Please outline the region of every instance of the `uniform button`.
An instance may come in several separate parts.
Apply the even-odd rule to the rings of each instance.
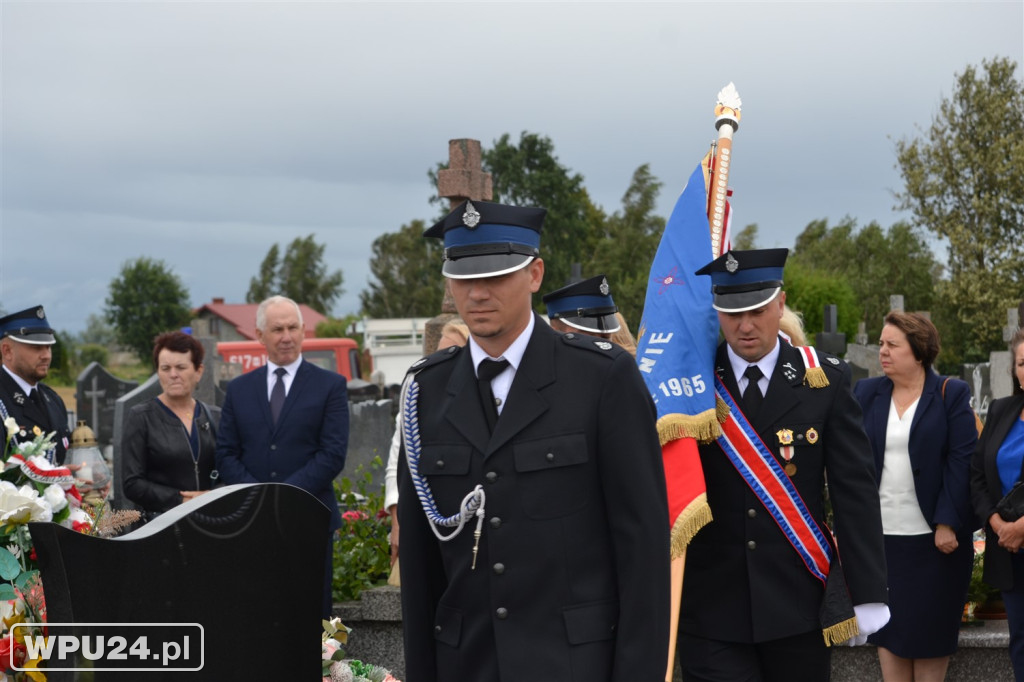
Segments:
[[[756,542],[752,540],[747,542],[747,548],[750,550],[755,550],[756,548]]]
[[[503,620],[507,618],[508,614],[508,609],[501,607],[496,610],[496,614],[497,618]]]
[[[565,336],[567,339],[571,339],[575,338],[575,334],[570,332],[571,333],[566,333]]]
[[[493,566],[493,570],[496,575],[501,575],[505,572],[505,567],[503,563],[495,563]]]
[[[755,518],[757,515],[757,511],[753,508],[751,508],[747,510],[747,516],[750,518]]]
[[[545,455],[545,459],[549,462],[553,462],[555,458],[554,454],[549,452]]]
[[[445,468],[445,464],[444,460],[437,460],[435,465],[437,469],[443,469]]]
[[[441,626],[437,625],[434,627],[434,631],[436,634],[440,634],[442,630]]]
[[[274,450],[278,449],[277,448],[276,444],[271,444],[270,446],[270,450],[274,451]]]
[[[486,473],[485,478],[487,482],[492,484],[496,482],[498,478],[498,476],[496,472],[491,471]]]
[[[796,439],[799,440],[803,440],[804,438],[804,434],[800,433],[796,434]]]
[[[271,472],[270,476],[271,478],[275,478],[277,477],[277,473],[275,472]]]
[[[490,520],[490,526],[495,529],[499,528],[502,524],[502,520],[498,517],[492,517]]]

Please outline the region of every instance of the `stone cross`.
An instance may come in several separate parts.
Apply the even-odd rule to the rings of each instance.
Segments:
[[[824,330],[816,335],[815,344],[816,348],[840,357],[844,356],[846,352],[846,337],[845,333],[837,332],[837,306],[833,304],[827,304],[824,308]]]
[[[449,199],[449,205],[452,209],[466,199],[490,201],[493,196],[492,175],[482,170],[481,143],[477,140],[463,138],[449,140],[449,168],[438,171],[438,196]],[[425,326],[423,351],[425,355],[432,352],[437,348],[443,326],[450,320],[457,318],[457,313],[447,277],[444,284],[444,295],[441,314],[428,321]]]
[[[1007,310],[1007,325],[1003,329],[1003,339],[1008,345],[1012,340],[1014,335],[1019,327],[1022,310],[1024,307],[1024,301],[1015,309],[1012,308]]]

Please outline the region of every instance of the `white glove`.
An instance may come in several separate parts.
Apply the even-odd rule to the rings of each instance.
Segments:
[[[886,625],[890,619],[890,611],[887,605],[882,603],[869,603],[854,606],[859,634],[845,641],[842,645],[853,646],[859,646],[866,643],[868,636],[876,632]]]

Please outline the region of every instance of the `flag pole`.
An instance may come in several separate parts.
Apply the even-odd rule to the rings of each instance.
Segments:
[[[715,124],[718,134],[713,160],[708,195],[707,211],[711,240],[711,261],[723,254],[731,241],[727,231],[729,222],[728,189],[728,179],[731,162],[732,139],[739,126],[741,101],[734,84],[731,82],[719,92],[715,110]],[[665,678],[666,682],[672,682],[675,665],[675,658],[686,552],[685,547],[671,563],[670,612],[670,630],[668,660]]]
[[[732,139],[739,126],[741,101],[735,85],[731,82],[719,92],[715,108],[715,125],[718,132],[708,199],[708,216],[710,228],[712,251],[711,260],[723,255],[729,244],[727,231],[728,223],[728,180],[731,163]]]

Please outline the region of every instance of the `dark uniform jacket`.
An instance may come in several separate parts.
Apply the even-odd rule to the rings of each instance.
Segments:
[[[986,536],[984,570],[984,581],[993,587],[1006,591],[1020,589],[1021,585],[1014,585],[1012,559],[1008,551],[998,546],[998,536],[987,523],[1003,495],[997,464],[998,451],[1011,428],[1024,408],[1024,393],[995,400],[990,404],[984,428],[973,453],[971,472],[971,485],[973,506],[978,520],[984,527]]]
[[[957,534],[959,544],[970,544],[973,531],[977,528],[970,496],[970,461],[977,439],[974,415],[970,406],[970,388],[963,380],[949,379],[944,397],[941,390],[945,378],[929,371],[911,425],[908,448],[918,502],[923,515],[933,529],[938,524],[950,525]],[[861,380],[853,390],[863,409],[865,426],[869,436],[875,461],[876,481],[880,484],[883,469],[886,435],[891,403],[893,382],[885,376]]]
[[[819,613],[825,588],[808,570],[787,539],[716,442],[699,447],[713,520],[696,534],[687,549],[679,631],[704,638],[746,643],[764,642],[822,629]],[[861,410],[850,390],[850,372],[846,364],[823,352],[817,353],[830,385],[815,389],[804,384],[804,365],[799,352],[780,338],[780,353],[758,416],[751,423],[781,465],[779,430],[792,430],[796,471],[791,478],[811,515],[827,536],[823,495],[826,471],[835,524],[834,530],[852,604],[887,602],[886,571],[878,494],[870,445],[862,427]],[[730,394],[739,401],[737,382],[723,342],[717,351],[716,370]]]
[[[71,432],[67,423],[67,410],[61,397],[51,388],[40,382],[35,385],[45,403],[45,410],[41,410],[31,401],[18,384],[4,369],[0,366],[0,399],[3,403],[9,416],[14,418],[17,423],[27,434],[29,440],[33,438],[32,429],[37,426],[44,432],[55,432],[54,439],[56,446],[55,459],[58,464],[64,464],[70,441]],[[0,431],[7,433],[0,423]]]
[[[180,492],[184,490],[209,490],[214,486],[210,476],[215,467],[216,435],[215,425],[211,421],[208,408],[201,406],[194,424],[198,430],[199,453],[193,456],[188,435],[182,422],[158,402],[157,398],[131,407],[125,424],[121,444],[125,497],[137,504],[150,514],[164,512],[180,504],[182,500]]]
[[[663,680],[668,646],[669,535],[666,491],[653,405],[632,357],[617,346],[580,334],[559,335],[535,317],[535,327],[493,435],[488,436],[469,348],[443,350],[425,360],[414,379],[419,384],[418,417],[422,448],[420,466],[443,516],[455,514],[464,496],[480,484],[485,492],[485,519],[475,571],[471,569],[474,521],[453,541],[440,543],[430,528],[408,472],[407,454],[400,462],[401,575],[407,682],[454,682],[458,680],[497,682],[654,682]]]

